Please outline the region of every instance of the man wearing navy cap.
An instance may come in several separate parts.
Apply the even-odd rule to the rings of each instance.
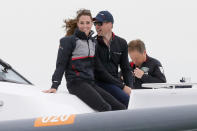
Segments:
[[[96,49],[96,58],[100,58],[96,61],[102,64],[102,66],[105,71],[105,75],[101,74],[99,71],[99,69],[95,69],[95,77],[97,81],[98,85],[107,91],[111,94],[118,100],[127,106],[128,106],[129,98],[131,91],[131,87],[133,87],[133,78],[131,73],[131,69],[129,65],[128,54],[128,46],[126,40],[115,35],[112,31],[114,21],[113,17],[111,13],[107,11],[102,11],[97,14],[95,18],[93,18],[94,23],[97,33],[97,38],[96,38],[98,43]],[[119,76],[118,75],[118,70],[119,66],[123,74],[124,83],[122,83]]]

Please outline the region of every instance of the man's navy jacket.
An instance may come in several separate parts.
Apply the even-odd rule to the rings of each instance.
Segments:
[[[137,67],[145,72],[144,73],[144,74],[141,79],[140,79],[136,77],[134,77],[134,88],[139,89],[146,89],[141,86],[144,83],[164,83],[166,82],[166,78],[165,77],[163,68],[161,64],[158,60],[151,57],[147,56],[147,58],[145,62],[140,66],[142,67]],[[131,61],[130,65],[132,69],[133,72],[136,67],[135,64],[132,62]]]

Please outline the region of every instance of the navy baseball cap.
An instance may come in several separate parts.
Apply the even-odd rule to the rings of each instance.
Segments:
[[[108,11],[101,11],[95,16],[97,17],[93,18],[93,21],[104,22],[112,22],[113,25],[114,21],[112,14]]]

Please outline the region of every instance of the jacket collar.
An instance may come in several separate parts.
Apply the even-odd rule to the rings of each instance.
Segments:
[[[146,61],[145,59],[144,63],[148,61],[149,60],[149,56],[147,54],[146,56]]]
[[[76,28],[74,34],[75,36],[83,40],[89,40],[89,39],[93,37],[91,36],[95,33],[91,30],[88,36],[86,36],[85,32],[80,31],[78,28]]]
[[[146,55],[146,60],[142,63],[141,67],[145,66],[146,64],[149,60],[149,57],[150,56]]]
[[[102,44],[106,45],[105,44],[103,40],[103,36],[99,36],[97,35],[96,37],[98,42],[101,44]],[[115,39],[115,35],[112,31],[112,37],[111,41],[113,41]]]

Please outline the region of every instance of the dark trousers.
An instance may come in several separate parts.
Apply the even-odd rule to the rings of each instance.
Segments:
[[[128,103],[129,103],[130,96],[123,91],[122,89],[115,85],[101,82],[97,82],[96,84],[104,89],[104,90],[108,92],[113,96],[119,101],[125,105],[127,107],[128,107]]]
[[[126,109],[126,107],[121,103],[117,100],[110,94],[95,84],[91,81],[81,80],[72,80],[71,82],[67,82],[67,86],[69,93],[76,95],[78,97],[84,102],[88,105],[95,110],[100,111],[120,110]]]

